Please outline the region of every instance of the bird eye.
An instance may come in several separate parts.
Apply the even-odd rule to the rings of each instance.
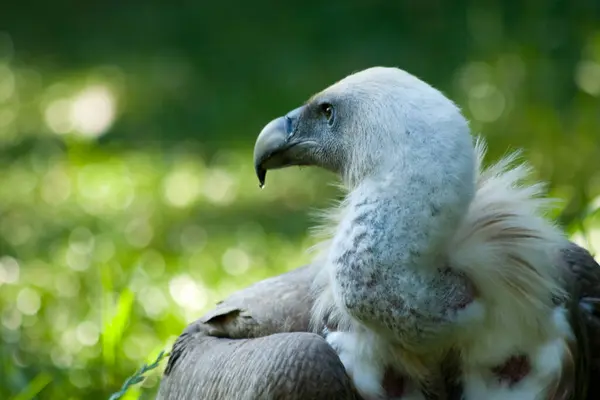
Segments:
[[[327,119],[328,123],[331,126],[333,124],[335,115],[334,109],[332,105],[328,103],[324,103],[320,105],[320,109],[323,116]]]

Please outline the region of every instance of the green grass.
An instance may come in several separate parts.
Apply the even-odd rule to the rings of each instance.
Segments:
[[[121,388],[119,392],[113,394],[108,400],[116,400],[124,398],[129,388],[143,381],[147,372],[154,369],[158,367],[161,361],[165,358],[169,356],[169,353],[161,351],[156,359],[153,363],[149,364],[144,364],[134,375],[127,379]]]
[[[149,152],[107,152],[91,147],[85,155],[71,156],[68,150],[41,157],[42,167],[33,162],[37,153],[27,154],[14,160],[6,168],[3,178],[7,184],[0,188],[0,209],[6,210],[0,223],[2,254],[0,260],[0,332],[6,344],[1,348],[0,398],[107,398],[157,349],[166,350],[186,325],[228,294],[250,283],[299,266],[309,260],[305,250],[313,243],[307,233],[310,222],[306,217],[308,210],[326,203],[317,194],[323,186],[333,196],[336,192],[325,183],[329,176],[306,170],[271,175],[268,188],[261,191],[247,163],[247,154],[232,155],[228,164],[208,165],[193,155],[178,153],[168,155]],[[173,204],[172,190],[186,190],[195,185],[192,195],[187,195],[188,202]],[[134,388],[150,395],[156,390],[158,378]],[[227,188],[219,188],[227,178]]]

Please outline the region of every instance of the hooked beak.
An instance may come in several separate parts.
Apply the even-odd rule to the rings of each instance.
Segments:
[[[299,107],[286,115],[275,119],[268,123],[262,130],[257,139],[254,149],[254,164],[260,187],[264,187],[267,170],[272,169],[284,168],[289,166],[300,165],[308,165],[308,154],[306,146],[300,146],[306,143],[297,133],[297,125],[298,119],[305,107]]]

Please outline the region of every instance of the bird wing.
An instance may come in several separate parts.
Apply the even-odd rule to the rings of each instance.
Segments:
[[[312,302],[309,295],[315,269],[309,265],[257,283],[232,295],[185,329],[173,346],[158,395],[158,400],[217,399],[283,399],[287,400],[314,399],[359,399],[336,353],[321,336],[307,332]]]
[[[158,400],[216,399],[283,399],[287,400],[306,399],[359,399],[336,354],[320,336],[308,332],[311,305],[310,286],[317,270],[314,266],[304,266],[290,272],[261,281],[232,295],[185,329],[175,343],[161,384]],[[563,376],[552,400],[600,400],[600,267],[589,252],[574,244],[562,251],[561,261],[566,272],[569,292],[572,296],[571,323],[577,336],[572,349],[573,370]],[[460,398],[460,387],[455,395],[450,398]]]
[[[566,387],[572,387],[572,397],[557,397],[557,400],[570,398],[574,400],[587,399],[600,399],[600,266],[589,252],[582,247],[572,244],[562,251],[562,260],[566,275],[567,286],[571,295],[570,306],[570,322],[576,337],[571,352],[574,356],[573,370],[563,377],[560,387],[566,392]]]

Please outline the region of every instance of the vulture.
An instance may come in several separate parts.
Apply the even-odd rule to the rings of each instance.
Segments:
[[[544,215],[552,201],[542,195],[543,184],[528,182],[529,166],[517,163],[513,153],[484,169],[485,141],[473,137],[466,119],[451,100],[422,80],[398,68],[374,67],[350,75],[313,96],[302,106],[268,123],[257,138],[254,155],[255,170],[262,188],[268,170],[303,165],[320,167],[338,173],[346,192],[343,200],[327,213],[322,229],[323,237],[313,263],[238,291],[185,329],[174,344],[159,391],[158,399],[353,399],[576,400],[600,398],[600,385],[592,379],[600,373],[600,267],[588,251],[568,241],[561,230]]]

